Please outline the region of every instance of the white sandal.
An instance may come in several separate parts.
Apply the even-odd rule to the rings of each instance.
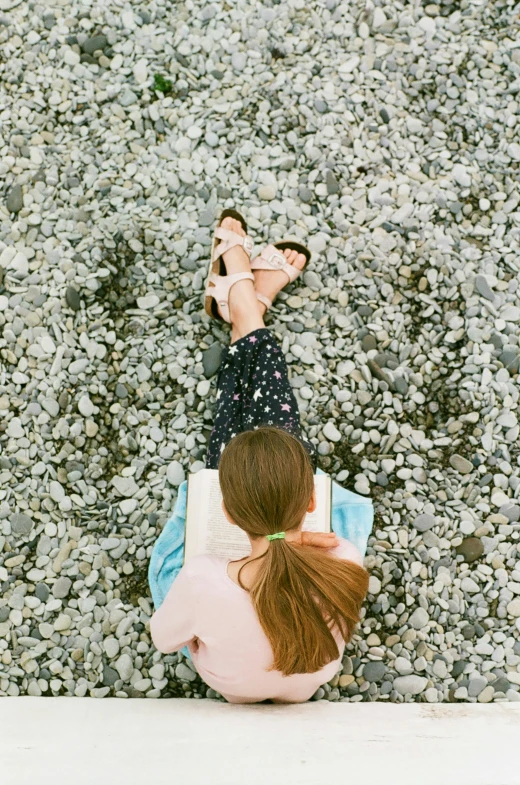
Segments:
[[[289,263],[282,251],[289,249],[294,250],[306,256],[306,260],[305,267],[311,258],[311,253],[307,247],[295,241],[288,240],[270,244],[263,248],[261,252],[251,263],[251,269],[280,270],[286,273],[288,277],[288,283],[292,283],[298,278],[305,268],[301,270]],[[268,310],[272,306],[272,302],[267,296],[257,292],[256,295],[258,300],[264,304]]]
[[[253,249],[253,240],[247,233],[247,226],[245,220],[236,210],[226,209],[221,214],[213,239],[211,258],[209,265],[204,294],[204,306],[207,313],[213,318],[219,321],[231,322],[229,311],[229,292],[232,286],[240,280],[249,279],[254,280],[254,275],[250,272],[246,271],[229,275],[225,274],[225,266],[222,254],[236,246],[242,246],[249,258]],[[231,217],[239,221],[246,232],[246,236],[241,236],[231,230],[220,226],[225,217]],[[218,310],[218,305],[222,312],[222,317]]]

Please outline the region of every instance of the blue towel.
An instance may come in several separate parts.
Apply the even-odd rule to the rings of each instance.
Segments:
[[[180,484],[173,514],[166,523],[153,548],[148,571],[148,579],[155,608],[158,609],[164,600],[183,563],[187,488],[187,479]],[[343,488],[333,480],[332,485],[332,530],[339,536],[352,542],[364,557],[369,536],[372,529],[374,513],[372,503],[370,499]],[[184,647],[181,651],[186,657],[190,657],[188,648]],[[318,468],[316,474],[326,473]]]

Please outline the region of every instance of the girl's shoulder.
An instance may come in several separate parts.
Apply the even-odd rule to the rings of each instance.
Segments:
[[[206,577],[210,575],[224,571],[228,561],[226,558],[207,554],[201,554],[196,556],[192,556],[185,564],[183,569],[187,577],[198,577],[202,576]]]
[[[338,558],[353,562],[363,567],[363,558],[357,547],[352,543],[344,538],[338,536],[339,544],[335,547],[330,549],[331,554]]]

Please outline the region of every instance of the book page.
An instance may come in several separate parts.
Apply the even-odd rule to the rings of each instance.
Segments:
[[[208,503],[208,520],[204,539],[202,543],[203,551],[209,554],[234,559],[239,559],[249,555],[251,551],[250,542],[245,532],[237,526],[229,523],[222,509],[222,497],[217,473],[216,477],[211,478]]]
[[[222,509],[222,496],[218,476],[218,470],[205,469],[198,473],[198,482],[202,481],[203,487],[192,488],[190,516],[186,540],[186,556],[204,553],[232,559],[239,559],[249,555],[252,549],[246,533],[237,526],[229,523]],[[317,505],[315,511],[306,515],[302,528],[309,531],[330,531],[330,504],[331,482],[328,476],[315,475],[315,484]]]
[[[311,513],[307,513],[304,519],[302,529],[307,531],[326,532],[331,532],[330,509],[329,499],[331,486],[327,475],[315,475],[316,509]]]

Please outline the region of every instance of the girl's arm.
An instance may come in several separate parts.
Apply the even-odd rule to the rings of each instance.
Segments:
[[[193,640],[196,636],[194,631],[195,619],[194,579],[190,576],[185,567],[183,567],[174,581],[163,603],[150,619],[150,629],[152,640],[156,648],[163,653],[171,653],[179,650]]]

